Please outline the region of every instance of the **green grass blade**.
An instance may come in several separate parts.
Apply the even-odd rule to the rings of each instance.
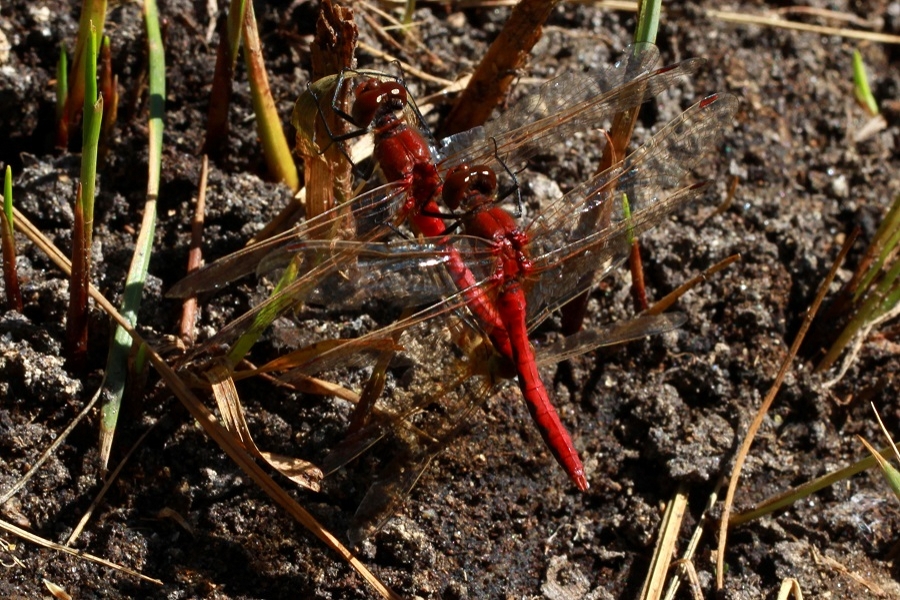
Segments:
[[[79,27],[71,72],[68,80],[70,84],[67,106],[70,123],[75,122],[79,108],[85,98],[85,70],[89,68],[96,68],[96,60],[91,60],[88,54],[91,42],[96,45],[96,41],[92,42],[91,38],[102,33],[104,28],[107,9],[107,0],[83,0],[79,23]],[[90,66],[91,61],[94,66]]]
[[[4,204],[3,208],[7,221],[10,225],[12,227],[14,223],[14,219],[12,207],[13,198],[12,197],[12,174],[11,167],[7,164],[4,177]]]
[[[246,0],[231,0],[228,13],[227,26],[227,36],[229,47],[229,58],[232,72],[236,64],[241,43],[242,24],[245,18],[245,13],[248,7]]]
[[[99,140],[102,123],[103,103],[102,97],[98,97],[97,86],[97,37],[95,33],[90,39],[85,67],[83,133],[81,172],[82,194],[84,217],[84,235],[86,252],[89,257],[91,251],[96,177]]]
[[[228,357],[232,365],[237,365],[246,355],[262,334],[278,317],[287,305],[296,301],[295,296],[288,296],[282,293],[287,287],[295,281],[299,273],[300,261],[294,258],[289,264],[281,276],[278,283],[272,293],[272,297],[282,294],[282,300],[274,303],[264,311],[257,315],[248,329],[235,343],[229,352]]]
[[[56,90],[56,116],[58,120],[63,118],[65,113],[65,106],[68,94],[68,59],[65,44],[61,44],[60,49],[60,53],[57,65],[56,75],[57,79]]]
[[[861,331],[865,330],[872,322],[894,309],[900,299],[900,259],[897,254],[897,247],[900,242],[900,196],[898,196],[881,223],[867,252],[867,256],[875,256],[865,271],[856,289],[852,290],[852,302],[847,312],[849,316],[846,324],[828,350],[825,356],[815,368],[819,371],[824,371],[831,367],[845,349]]]
[[[72,271],[70,281],[70,294],[67,321],[66,345],[69,364],[74,370],[81,370],[86,363],[88,332],[87,306],[91,267],[90,260],[92,243],[94,200],[99,140],[102,122],[103,98],[97,96],[97,35],[89,36],[84,64],[83,97],[83,131],[80,179],[75,203],[76,223],[73,233]]]
[[[866,292],[880,273],[886,262],[894,252],[900,240],[900,195],[894,201],[881,223],[871,244],[877,251],[877,258],[869,267],[854,294],[854,301],[858,301]]]
[[[6,291],[8,309],[17,311],[21,313],[23,309],[23,303],[18,281],[18,276],[16,264],[16,251],[14,235],[14,222],[12,206],[12,174],[11,167],[6,165],[4,181],[4,196],[3,209],[0,213],[0,244],[2,244],[2,256],[4,280]]]
[[[149,142],[148,185],[142,222],[125,285],[121,313],[131,326],[135,325],[151,256],[156,224],[156,206],[159,189],[164,122],[165,76],[165,57],[155,0],[144,0],[144,12],[148,43],[149,69]],[[128,374],[128,359],[132,341],[130,334],[123,327],[117,326],[107,363],[104,400],[101,409],[100,456],[102,469],[106,469]]]
[[[872,455],[857,461],[849,466],[822,476],[764,501],[752,509],[742,513],[734,515],[729,519],[729,525],[732,527],[755,520],[761,517],[787,507],[798,501],[841,481],[843,481],[876,465],[877,461]],[[893,451],[890,446],[877,451],[880,456],[884,457],[890,455]]]
[[[900,500],[900,472],[889,463],[886,460],[882,467],[885,477],[889,484],[895,496]]]
[[[164,127],[166,85],[165,74],[165,56],[155,0],[145,0],[145,17],[148,37],[149,57],[149,89],[150,93],[149,114],[149,136],[148,195],[154,199],[158,196],[161,169],[162,147]]]
[[[404,13],[401,22],[404,26],[410,26],[412,22],[414,13],[416,8],[416,0],[406,0],[405,3]]]
[[[878,317],[880,317],[891,311],[900,301],[900,282],[894,281],[892,287],[885,297],[885,301],[878,310]]]
[[[56,73],[56,111],[57,131],[56,146],[65,149],[68,145],[69,118],[66,109],[69,94],[68,83],[68,59],[65,44],[61,44]]]
[[[638,7],[637,18],[637,22],[634,39],[636,43],[646,42],[655,43],[657,34],[661,9],[661,0],[640,0]]]
[[[632,215],[627,194],[623,193],[622,196],[622,207],[624,220],[627,224],[626,238],[629,245],[633,244],[635,237]]]
[[[894,466],[863,438],[859,437],[860,442],[863,444],[877,462],[888,484],[897,498],[900,499],[900,474]]]
[[[852,62],[854,86],[854,92],[857,99],[870,114],[874,116],[879,114],[879,108],[870,88],[865,66],[861,54],[858,50],[854,50],[853,55]]]

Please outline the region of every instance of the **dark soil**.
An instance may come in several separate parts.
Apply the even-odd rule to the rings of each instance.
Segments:
[[[742,262],[696,287],[677,306],[689,319],[678,331],[572,360],[542,373],[586,463],[590,491],[577,493],[544,447],[514,387],[489,401],[476,426],[433,463],[395,519],[358,550],[361,559],[404,598],[629,598],[637,596],[647,571],[665,505],[681,485],[691,498],[680,547],[684,548],[710,493],[725,472],[845,235],[858,224],[863,234],[839,279],[846,280],[900,185],[900,128],[889,113],[887,128],[858,143],[852,138],[867,118],[853,99],[850,64],[854,47],[862,50],[878,100],[896,99],[900,77],[893,47],[770,28],[732,25],[706,18],[703,6],[680,4],[664,13],[658,41],[665,63],[697,55],[708,58],[708,68],[648,106],[635,134],[640,141],[707,92],[730,91],[742,97],[741,111],[706,170],[718,176],[708,203],[683,210],[643,238],[649,291],[657,298],[731,253],[741,253]],[[46,595],[45,578],[79,598],[367,598],[374,594],[352,569],[285,514],[226,457],[152,376],[148,394],[125,407],[112,459],[115,465],[149,424],[157,424],[128,463],[78,540],[79,548],[163,580],[161,587],[4,536],[15,548],[4,552],[0,596],[34,598]],[[796,578],[806,598],[900,597],[894,560],[898,507],[878,474],[863,474],[729,535],[725,598],[774,598],[784,578]],[[810,368],[819,348],[809,348],[784,386],[755,441],[736,499],[739,509],[862,457],[858,434],[881,446],[870,400],[893,432],[900,432],[896,346],[889,337],[869,340],[843,380],[828,390]],[[60,358],[68,287],[66,278],[29,242],[19,237],[19,269],[26,303],[24,314],[6,312],[0,319],[0,490],[9,489],[82,408],[100,384],[109,330],[105,316],[93,312],[89,373],[69,373]],[[16,205],[67,251],[79,157],[53,150],[55,66],[61,42],[73,48],[78,16],[70,2],[19,2],[0,8],[0,162],[13,166]],[[216,46],[205,2],[161,1],[167,56],[166,133],[156,250],[140,316],[141,330],[155,340],[176,332],[180,304],[162,296],[183,274]],[[144,29],[138,4],[113,7],[108,20],[121,96],[118,123],[100,174],[96,216],[94,283],[118,301],[144,201],[147,153]],[[265,179],[243,67],[237,74],[227,157],[211,168],[207,229],[209,259],[234,251],[288,201],[291,192]],[[53,540],[65,540],[102,485],[97,460],[97,414],[72,433],[34,479],[3,507],[3,518]],[[340,436],[346,406],[250,383],[240,389],[260,447],[318,460]],[[633,14],[565,3],[555,10],[525,74],[540,78],[606,64],[631,38]],[[419,37],[441,63],[412,48],[400,57],[447,79],[474,67],[506,18],[507,8],[457,10],[445,3],[418,9]],[[272,1],[257,8],[273,92],[285,121],[308,80],[308,47],[316,13],[314,5]],[[365,460],[317,495],[282,484],[339,536],[373,475]],[[207,337],[260,298],[253,283],[242,283],[204,300],[200,336]],[[606,281],[589,306],[592,324],[628,317],[628,276],[623,272]],[[840,1],[815,5],[860,16],[889,33],[900,28],[896,3]],[[550,172],[564,190],[592,171],[597,155],[557,156]],[[693,562],[704,597],[714,597],[715,534],[708,528]],[[728,210],[706,219],[724,197],[732,175],[740,182]],[[397,54],[364,26],[362,39]],[[410,76],[419,95],[437,89]],[[733,10],[760,13],[766,8],[752,3]],[[812,334],[828,336],[835,326],[825,322]],[[361,53],[361,66],[385,66]],[[556,335],[549,323],[535,341]]]

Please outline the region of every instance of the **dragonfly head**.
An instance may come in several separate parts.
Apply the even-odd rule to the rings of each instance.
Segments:
[[[396,81],[381,81],[371,77],[359,84],[354,91],[355,97],[351,115],[356,125],[366,129],[384,115],[395,113],[404,109],[408,100],[408,94],[404,85]]]
[[[474,209],[490,203],[497,192],[497,180],[495,172],[487,166],[472,166],[461,164],[450,169],[445,177],[442,192],[442,198],[446,206],[454,211],[461,206],[468,210]]]

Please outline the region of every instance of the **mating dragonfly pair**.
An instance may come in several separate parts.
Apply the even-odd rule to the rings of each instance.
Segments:
[[[299,136],[314,146],[323,97],[337,97],[340,86],[353,85],[352,109],[344,117],[374,137],[374,158],[386,183],[299,225],[286,233],[223,258],[177,284],[169,295],[184,296],[215,288],[239,276],[284,267],[288,273],[273,296],[209,341],[217,346],[240,334],[258,336],[277,316],[300,303],[321,303],[333,309],[376,299],[420,310],[361,338],[332,343],[303,365],[292,364],[284,379],[370,359],[383,365],[394,352],[403,356],[409,373],[379,404],[368,425],[358,428],[324,461],[325,472],[341,466],[391,432],[405,448],[369,490],[358,513],[354,541],[365,538],[384,523],[436,453],[468,425],[472,412],[506,380],[515,378],[547,447],[580,490],[589,488],[582,462],[546,391],[538,370],[540,364],[677,326],[679,317],[644,317],[600,331],[585,331],[536,356],[528,334],[552,312],[591,287],[627,256],[631,240],[707,190],[707,182],[685,183],[691,172],[717,147],[739,104],[734,95],[714,94],[693,105],[637,150],[555,200],[545,203],[539,214],[523,224],[504,205],[497,176],[513,180],[531,157],[561,149],[575,134],[601,129],[615,114],[636,107],[704,65],[700,58],[657,69],[658,51],[653,45],[634,45],[602,73],[570,74],[557,78],[489,124],[436,143],[423,128],[405,87],[393,77],[353,71],[314,83],[297,102],[293,118]]]

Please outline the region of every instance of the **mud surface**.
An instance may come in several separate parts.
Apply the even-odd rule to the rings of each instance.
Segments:
[[[542,443],[514,386],[495,396],[475,415],[476,425],[433,463],[395,518],[359,549],[359,556],[382,580],[405,598],[631,598],[638,595],[650,562],[665,505],[680,486],[690,499],[679,548],[684,548],[720,475],[729,470],[736,450],[845,235],[858,224],[868,242],[900,185],[900,128],[890,112],[886,128],[859,142],[854,137],[868,119],[852,97],[851,50],[861,47],[878,100],[896,99],[900,80],[894,47],[779,29],[727,24],[705,16],[711,5],[678,4],[664,13],[657,41],[666,63],[697,55],[708,59],[707,68],[648,105],[635,133],[640,141],[710,91],[733,92],[741,97],[741,111],[702,171],[717,176],[707,200],[680,211],[643,238],[649,293],[656,299],[722,258],[740,252],[742,261],[694,288],[676,307],[689,318],[677,331],[571,360],[541,372],[584,459],[591,489],[581,494],[568,482]],[[112,461],[115,465],[141,433],[154,424],[92,517],[76,546],[164,581],[161,587],[19,541],[3,554],[0,596],[34,598],[45,595],[44,578],[79,598],[369,598],[374,593],[351,568],[272,503],[200,429],[153,375],[146,396],[125,406]],[[784,578],[796,578],[806,598],[900,597],[894,561],[898,508],[879,475],[865,473],[772,516],[731,531],[725,598],[773,598]],[[25,237],[17,239],[25,312],[0,316],[0,490],[8,489],[78,413],[100,384],[110,328],[100,311],[93,312],[88,374],[67,372],[61,356],[68,281]],[[863,452],[856,434],[882,445],[868,402],[874,402],[892,432],[898,429],[897,348],[893,337],[868,339],[847,375],[830,389],[810,370],[821,347],[807,348],[760,429],[735,499],[739,509],[857,459]],[[0,162],[13,166],[16,205],[68,252],[78,156],[53,150],[55,66],[61,42],[72,48],[78,19],[70,3],[16,1],[0,8]],[[205,2],[161,2],[167,49],[166,131],[156,248],[140,317],[142,331],[155,341],[175,332],[180,305],[162,294],[183,275],[216,44]],[[108,22],[121,98],[118,124],[99,175],[93,280],[109,298],[119,299],[146,188],[147,139],[144,36],[139,5],[113,7]],[[211,167],[206,234],[208,259],[236,250],[290,199],[289,190],[266,181],[242,65],[237,74],[227,157]],[[66,539],[99,490],[96,410],[64,442],[29,484],[2,507],[3,519],[57,541]],[[344,403],[284,392],[258,380],[240,387],[256,442],[266,449],[318,460],[341,436],[348,410]],[[631,39],[633,14],[565,3],[555,10],[515,94],[531,90],[529,79],[604,65]],[[410,45],[399,57],[437,76],[451,78],[472,68],[503,23],[508,9],[458,9],[443,3],[418,8],[419,37],[432,56]],[[314,6],[274,1],[257,7],[274,96],[285,121],[307,81]],[[366,458],[315,494],[282,485],[341,538],[377,467]],[[199,335],[204,338],[257,301],[263,289],[246,281],[204,300]],[[590,302],[590,326],[629,316],[628,275],[623,271],[606,280]],[[591,172],[598,156],[574,150],[538,166],[566,191]],[[840,1],[816,6],[872,19],[866,26],[898,33],[897,3]],[[715,536],[708,526],[692,562],[704,597],[714,597]],[[731,206],[715,215],[733,176],[739,183]],[[549,322],[536,334],[536,344],[555,339],[559,325]],[[838,278],[845,281],[863,253],[859,242]],[[362,40],[397,54],[363,24]],[[436,91],[436,85],[408,76],[418,95]],[[280,338],[260,345],[258,360],[278,351]],[[732,9],[756,14],[770,7],[748,3]],[[361,53],[360,66],[383,67],[383,61]],[[526,198],[531,210],[546,198]],[[829,322],[812,333],[833,333]]]

